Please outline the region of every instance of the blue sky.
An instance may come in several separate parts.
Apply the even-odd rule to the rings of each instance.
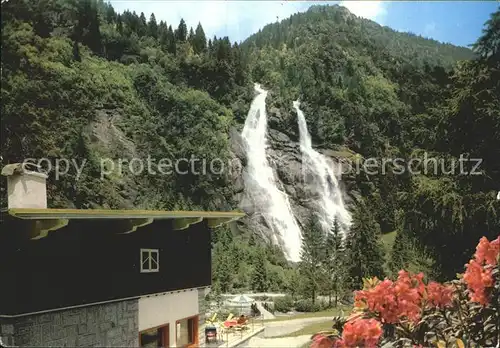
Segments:
[[[407,1],[393,1],[389,2],[377,1],[308,1],[243,1],[239,0],[227,1],[190,1],[110,0],[115,9],[120,12],[129,9],[138,13],[144,12],[147,17],[154,11],[157,20],[164,20],[175,28],[182,17],[189,26],[195,27],[201,21],[207,35],[228,36],[234,41],[241,41],[267,24],[287,18],[293,13],[306,11],[312,4],[339,4],[346,7],[356,15],[374,20],[380,24],[388,26],[399,31],[408,31],[443,42],[449,42],[457,45],[466,46],[472,43],[480,36],[484,23],[499,6],[498,2],[492,1],[431,1],[427,2]]]

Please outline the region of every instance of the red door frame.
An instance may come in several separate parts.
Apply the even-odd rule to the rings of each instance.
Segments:
[[[193,319],[193,334],[194,342],[192,342],[185,346],[186,347],[190,348],[191,347],[197,347],[199,343],[199,315],[194,315],[196,316],[192,316],[181,319],[176,321],[176,331],[175,329],[176,334],[175,337],[177,341],[177,324],[181,321],[186,320]]]

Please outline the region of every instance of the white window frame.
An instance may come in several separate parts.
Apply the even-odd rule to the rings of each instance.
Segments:
[[[142,249],[141,247],[140,252],[140,272],[143,273],[148,273],[159,272],[159,249]],[[155,254],[156,256],[156,266],[157,267],[153,268],[153,262],[152,255]],[[143,253],[146,253],[144,252],[148,253],[147,259],[143,259]],[[146,267],[143,265],[148,261]]]

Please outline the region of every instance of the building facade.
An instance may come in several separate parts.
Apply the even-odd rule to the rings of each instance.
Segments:
[[[29,192],[40,193],[40,174],[35,175],[23,169],[1,172],[8,177],[9,207],[2,212],[0,223],[0,337],[4,346],[86,346],[175,347],[197,346],[200,334],[198,328],[204,319],[203,300],[211,284],[211,228],[238,218],[244,214],[229,212],[172,212],[160,211],[47,209],[43,200],[31,199]]]

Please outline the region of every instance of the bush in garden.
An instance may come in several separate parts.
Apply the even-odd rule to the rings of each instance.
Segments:
[[[261,315],[261,313],[256,303],[253,303],[251,306],[251,310],[252,316],[256,317]]]
[[[431,282],[425,283],[423,273],[413,275],[401,269],[395,282],[388,279],[381,281],[375,278],[365,281],[363,290],[355,292],[355,300],[353,314],[346,319],[334,318],[333,331],[316,333],[312,338],[312,348],[349,347],[374,347],[378,346],[389,347],[417,346],[424,347],[434,346],[441,347],[493,347],[499,345],[500,329],[500,237],[491,242],[483,237],[476,248],[476,253],[467,265],[464,275],[458,275],[458,279],[446,284]]]
[[[316,302],[313,305],[312,300],[308,299],[301,299],[296,302],[295,307],[296,311],[301,312],[317,312],[321,310],[321,308],[320,304]]]
[[[294,301],[292,297],[287,295],[286,296],[277,298],[274,302],[274,309],[279,312],[284,313],[291,311],[294,305]]]
[[[269,312],[273,314],[275,313],[274,305],[272,305],[266,302],[263,302],[262,304],[265,309]]]

